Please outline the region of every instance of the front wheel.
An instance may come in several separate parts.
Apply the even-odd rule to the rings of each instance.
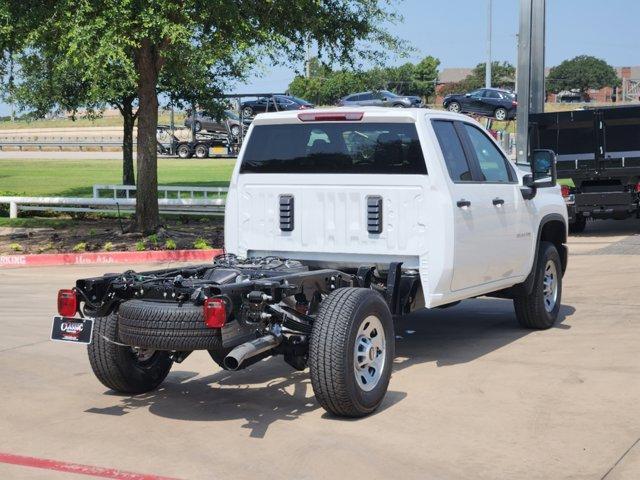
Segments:
[[[244,106],[242,112],[244,117],[247,118],[253,117],[254,113],[252,107],[248,106],[245,107]]]
[[[95,375],[104,386],[120,393],[137,394],[148,392],[154,390],[164,381],[170,370],[173,362],[167,351],[159,351],[151,349],[137,349],[119,344],[117,315],[113,313],[105,317],[97,317],[94,321],[93,341],[88,347],[88,353],[90,364]]]
[[[533,329],[547,329],[553,326],[558,316],[561,304],[562,284],[562,266],[559,254],[554,244],[547,242],[542,242],[538,254],[537,264],[535,266],[535,274],[533,290],[529,295],[514,296],[514,305],[518,321],[523,327]]]
[[[369,289],[359,288],[342,288],[333,292],[321,303],[319,312],[314,324],[310,342],[309,363],[311,382],[317,400],[325,410],[336,415],[351,417],[362,417],[376,410],[385,396],[390,379],[394,356],[395,339],[392,317],[387,304],[379,294]]]

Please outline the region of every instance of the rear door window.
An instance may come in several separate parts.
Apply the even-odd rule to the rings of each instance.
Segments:
[[[471,170],[460,139],[453,123],[455,122],[435,120],[432,123],[451,179],[455,182],[473,181]]]
[[[415,124],[411,123],[373,123],[337,122],[330,123],[263,125],[255,125],[248,141],[240,169],[240,173],[303,173],[308,174],[323,173],[384,174],[427,174],[426,167]]]

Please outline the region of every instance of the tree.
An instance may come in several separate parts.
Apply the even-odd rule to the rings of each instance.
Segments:
[[[397,67],[374,67],[368,70],[340,70],[334,71],[326,65],[319,65],[317,61],[311,60],[311,77],[296,76],[289,85],[288,90],[294,95],[313,101],[317,104],[333,104],[342,97],[354,92],[373,90],[391,90],[401,95],[415,94],[427,97],[434,93],[439,60],[428,55],[416,65],[409,62]]]
[[[117,108],[123,117],[123,165],[122,182],[127,185],[135,185],[133,154],[133,131],[137,114],[134,110],[136,98],[135,85],[131,80],[131,74],[110,59],[93,59],[89,62],[77,57],[66,56],[60,47],[61,37],[54,32],[49,31],[33,45],[38,45],[39,49],[31,48],[22,51],[17,60],[20,69],[19,80],[11,93],[12,100],[23,110],[30,110],[31,115],[40,119],[52,111],[70,112],[74,119],[81,108],[85,109],[84,116],[91,118],[98,117],[107,105]]]
[[[204,58],[206,66],[223,66],[236,61],[236,55],[229,52],[246,52],[259,47],[267,58],[300,62],[304,58],[306,42],[311,39],[316,42],[320,58],[343,64],[352,64],[355,57],[368,61],[380,55],[375,46],[384,45],[384,51],[398,49],[398,41],[379,26],[395,20],[395,14],[387,9],[384,0],[334,0],[330,2],[319,2],[315,0],[272,0],[266,3],[249,0],[221,0],[214,2],[159,0],[52,0],[48,2],[22,0],[26,13],[40,12],[36,15],[22,17],[26,28],[33,31],[60,30],[65,27],[65,55],[89,59],[111,59],[133,70],[138,101],[137,169],[137,198],[134,228],[145,233],[154,232],[158,226],[156,129],[161,83],[166,72],[181,70],[192,75],[200,73],[202,65],[189,62]]]
[[[415,65],[413,77],[413,92],[423,97],[425,100],[429,97],[434,94],[436,82],[438,77],[438,68],[440,64],[440,60],[431,56],[427,56]]]
[[[614,68],[601,59],[583,54],[572,59],[563,61],[560,65],[551,68],[546,84],[549,91],[556,93],[563,91],[577,90],[586,97],[589,89],[599,89],[607,86],[616,87],[620,85],[620,81]]]

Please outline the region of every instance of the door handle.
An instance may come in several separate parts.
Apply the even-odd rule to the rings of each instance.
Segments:
[[[459,208],[468,207],[471,205],[471,202],[467,200],[463,199],[462,199],[458,201],[457,200],[457,205]]]
[[[504,200],[500,198],[496,198],[492,200],[492,204],[495,206],[500,206],[504,204]]]

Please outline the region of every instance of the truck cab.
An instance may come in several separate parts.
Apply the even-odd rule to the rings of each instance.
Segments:
[[[301,113],[287,112],[260,115],[255,119],[234,171],[229,190],[225,220],[225,243],[228,251],[244,257],[273,255],[336,268],[350,268],[372,263],[385,270],[391,262],[402,262],[403,268],[419,270],[425,306],[434,307],[504,289],[523,282],[531,272],[541,231],[546,226],[557,231],[557,246],[566,266],[566,251],[563,242],[566,237],[567,212],[557,185],[537,189],[536,195],[528,199],[530,167],[512,164],[494,140],[475,120],[459,114],[425,109],[342,108]]]

